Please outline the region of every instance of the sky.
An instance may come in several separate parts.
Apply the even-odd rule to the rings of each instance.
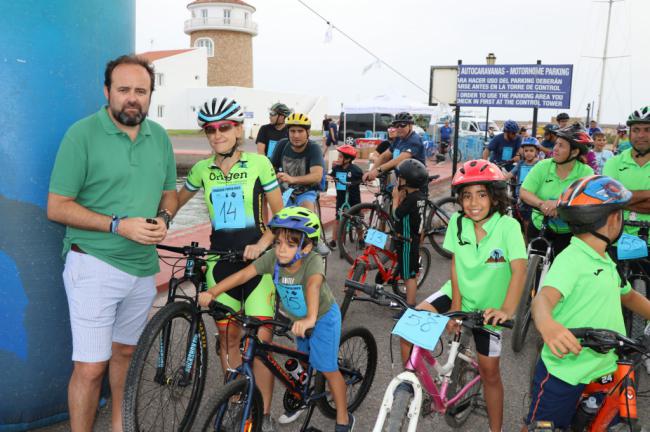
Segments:
[[[259,24],[258,35],[253,38],[255,88],[328,96],[330,114],[339,114],[341,103],[350,103],[382,94],[403,95],[426,104],[428,97],[430,67],[456,64],[459,58],[465,64],[484,64],[488,53],[495,52],[497,64],[534,64],[538,59],[547,64],[574,64],[570,115],[585,117],[587,104],[598,100],[602,60],[594,58],[603,56],[608,3],[588,0],[410,0],[302,0],[308,5],[387,64],[398,70],[425,91],[421,90],[383,65],[363,70],[377,60],[334,29],[331,42],[325,42],[328,25],[297,0],[249,0],[256,9],[252,19]],[[650,40],[647,29],[650,18],[650,0],[625,0],[613,3],[608,56],[627,56],[607,60],[601,119],[603,123],[623,123],[631,111],[650,104]],[[136,0],[136,52],[189,47],[189,36],[183,32],[183,22],[191,17],[186,7],[190,0]],[[533,109],[502,109],[492,108],[489,117],[498,120],[512,119],[531,122]],[[545,122],[560,111],[540,109],[538,118]],[[465,108],[481,115],[485,112],[485,108]]]

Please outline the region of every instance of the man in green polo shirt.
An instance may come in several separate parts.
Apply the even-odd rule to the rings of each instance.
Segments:
[[[122,56],[106,64],[104,93],[109,105],[72,125],[62,140],[51,176],[47,210],[49,219],[67,225],[63,250],[66,263],[63,275],[69,307],[72,331],[74,367],[68,390],[71,431],[92,431],[103,376],[109,364],[112,401],[112,431],[122,431],[121,407],[125,379],[130,359],[144,326],[155,295],[155,275],[159,270],[155,245],[165,238],[169,222],[177,207],[175,162],[171,142],[161,126],[146,119],[154,84],[154,71],[146,60],[133,56]]]

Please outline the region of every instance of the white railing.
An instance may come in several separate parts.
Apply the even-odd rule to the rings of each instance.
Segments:
[[[257,23],[248,20],[219,17],[200,17],[198,18],[193,18],[185,21],[184,26],[185,33],[191,31],[209,29],[224,29],[245,31],[253,34],[257,34],[258,27]]]

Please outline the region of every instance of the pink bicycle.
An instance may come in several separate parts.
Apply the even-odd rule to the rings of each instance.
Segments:
[[[454,429],[464,424],[476,405],[475,400],[481,393],[481,381],[475,352],[470,348],[471,330],[475,329],[492,334],[497,334],[483,325],[483,311],[476,312],[452,312],[441,314],[457,321],[461,326],[461,331],[451,339],[447,360],[443,365],[435,358],[432,352],[418,346],[414,345],[405,371],[393,378],[386,389],[373,432],[396,432],[401,431],[416,432],[419,417],[434,413],[442,414],[447,424]],[[398,304],[405,308],[409,307],[402,298],[390,292],[384,291],[381,285],[373,286],[347,280],[346,287],[364,291],[377,304],[391,306]],[[513,320],[499,324],[503,327],[512,328]]]

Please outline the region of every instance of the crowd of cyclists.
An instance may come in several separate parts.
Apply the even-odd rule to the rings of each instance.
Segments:
[[[462,210],[451,216],[443,247],[452,253],[449,281],[417,306],[415,300],[418,253],[428,181],[422,140],[413,130],[413,117],[407,113],[396,114],[393,125],[394,140],[377,157],[373,168],[364,173],[355,165],[356,149],[348,144],[337,148],[339,156],[328,176],[336,185],[337,193],[352,188],[352,205],[360,202],[359,183],[370,182],[387,171],[395,171],[397,181],[393,189],[392,215],[404,240],[398,243],[399,271],[406,285],[406,302],[413,308],[436,312],[485,310],[484,319],[498,331],[498,324],[514,317],[521,296],[527,264],[526,239],[537,237],[544,222],[555,258],[532,307],[534,322],[544,342],[541,358],[535,370],[531,404],[525,425],[548,419],[559,428],[569,428],[584,386],[616,369],[615,354],[601,354],[582,348],[569,327],[597,327],[626,333],[621,305],[650,320],[650,302],[620,278],[616,265],[616,241],[624,231],[633,236],[636,229],[622,226],[624,220],[650,221],[650,106],[633,112],[628,118],[629,148],[625,149],[626,130],[617,132],[617,155],[606,149],[606,137],[599,128],[585,129],[580,123],[568,124],[564,115],[544,127],[543,141],[519,135],[519,124],[506,120],[503,133],[495,136],[485,148],[482,159],[465,162],[452,179],[452,189]],[[337,407],[335,431],[353,430],[355,419],[346,409],[345,385],[336,365],[342,317],[328,283],[318,248],[336,248],[336,240],[319,246],[321,223],[313,205],[322,189],[325,166],[321,147],[310,139],[311,120],[304,114],[294,113],[283,103],[270,107],[270,123],[262,127],[257,138],[258,153],[241,151],[243,110],[234,99],[214,99],[204,104],[197,118],[215,155],[194,165],[179,195],[179,209],[202,188],[212,224],[211,249],[242,248],[245,263],[217,262],[208,269],[208,291],[200,294],[200,304],[207,307],[213,299],[248,315],[269,319],[276,315],[276,306],[292,320],[299,348],[309,353],[312,366],[326,376]],[[491,432],[502,430],[504,395],[500,369],[501,338],[476,332],[474,337]],[[217,323],[220,332],[229,332],[221,341],[222,368],[238,366],[240,328],[226,319]],[[262,364],[255,364],[255,374],[264,402],[263,432],[276,430],[270,411],[274,378]],[[302,413],[287,411],[277,419],[282,424],[292,423]],[[512,217],[513,198],[521,201],[520,221]],[[407,362],[412,344],[401,341],[402,361]],[[271,341],[271,331],[260,332],[262,339]],[[447,331],[458,331],[452,319]],[[307,338],[305,332],[313,327],[313,334]],[[343,203],[337,194],[337,208]]]

